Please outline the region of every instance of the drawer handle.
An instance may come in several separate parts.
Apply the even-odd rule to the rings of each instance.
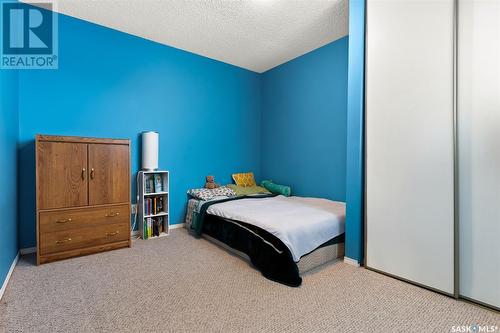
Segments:
[[[94,179],[95,175],[94,177],[95,171],[95,169],[93,168],[91,168],[90,178],[93,179]]]
[[[119,231],[115,231],[115,232],[106,233],[106,236],[114,236],[119,234]]]
[[[112,212],[105,215],[107,217],[115,217],[119,215],[119,212]]]
[[[69,238],[65,238],[67,239],[61,240],[56,241],[57,246],[58,245],[66,243],[71,241],[73,239]]]
[[[67,218],[65,219],[61,219],[56,221],[56,223],[67,223],[72,221],[72,220],[71,218]]]

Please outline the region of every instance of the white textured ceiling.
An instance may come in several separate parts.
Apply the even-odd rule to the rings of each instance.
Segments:
[[[348,0],[168,0],[54,0],[58,12],[131,34],[251,70],[260,73],[324,45],[348,34]]]

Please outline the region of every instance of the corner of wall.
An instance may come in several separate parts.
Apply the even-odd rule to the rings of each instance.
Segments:
[[[6,176],[0,179],[0,186],[8,195],[2,196],[0,203],[0,211],[2,211],[2,222],[0,225],[0,285],[4,288],[15,264],[19,249],[18,236],[18,202],[17,189],[18,159],[19,119],[18,94],[19,90],[18,83],[18,78],[19,74],[17,70],[7,69],[0,69],[0,153],[1,151],[0,162],[1,168]]]
[[[258,74],[259,80],[259,94],[260,98],[259,109],[259,150],[258,148],[259,154],[259,168],[261,180],[264,180],[265,171],[264,168],[264,158],[263,154],[264,150],[264,144],[265,140],[264,136],[266,132],[264,128],[265,125],[264,120],[264,111],[265,105],[264,107],[265,102],[264,100],[265,96],[264,92],[265,90],[264,86],[265,82],[265,75],[266,71]]]
[[[19,92],[21,89],[21,85],[20,74],[18,70],[16,70],[16,83],[15,106],[17,128],[16,153],[16,215],[17,233],[16,237],[17,241],[17,247],[19,252],[20,246],[20,230],[19,232],[20,224],[20,204],[19,206],[20,200],[19,194],[20,164],[20,153],[19,155],[20,147],[20,133],[21,129],[20,120],[20,109],[19,105],[20,101],[19,96]]]
[[[365,0],[351,0],[349,11],[349,53],[348,76],[348,106],[347,129],[347,163],[346,198],[346,256],[361,263],[364,255],[364,222],[363,218],[364,204],[364,85],[364,54],[365,32]]]

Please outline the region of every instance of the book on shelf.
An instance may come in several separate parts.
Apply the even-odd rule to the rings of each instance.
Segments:
[[[146,175],[145,178],[145,193],[148,194],[153,193],[155,192],[153,175]]]
[[[161,233],[166,232],[165,227],[164,221],[165,221],[164,217],[158,217],[157,219],[158,225],[158,229],[160,234]]]
[[[162,174],[154,174],[154,192],[161,192],[163,191],[163,187]]]
[[[149,218],[144,218],[143,225],[143,239],[148,239],[149,237]]]
[[[143,239],[147,239],[153,237],[157,237],[161,234],[166,232],[165,220],[163,217],[159,217],[153,218],[154,217],[149,217],[144,219],[143,232]]]
[[[156,214],[164,212],[164,198],[161,196],[154,196],[156,197],[149,198],[145,198],[144,201],[144,211],[145,215],[156,215]]]
[[[153,220],[153,236],[159,236],[161,232],[161,222],[159,218]]]
[[[163,212],[164,210],[164,198],[162,197],[158,197],[157,200],[156,206],[157,212]]]

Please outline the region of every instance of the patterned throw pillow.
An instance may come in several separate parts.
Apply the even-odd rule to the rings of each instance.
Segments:
[[[256,183],[254,178],[254,174],[251,172],[247,173],[240,173],[232,174],[232,177],[236,184],[236,185],[245,187],[250,186],[256,186]]]
[[[227,197],[236,196],[236,193],[231,189],[225,186],[223,186],[213,189],[199,188],[201,189],[190,189],[187,194],[197,199],[207,201],[205,200],[210,200],[216,197]]]

